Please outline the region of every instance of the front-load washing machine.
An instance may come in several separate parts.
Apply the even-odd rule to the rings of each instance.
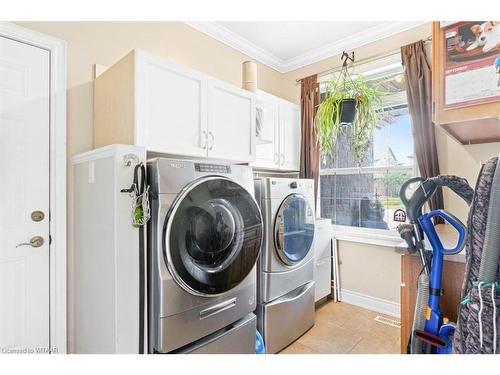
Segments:
[[[256,263],[260,252],[263,235],[263,223],[259,207],[255,199],[252,169],[247,166],[220,164],[162,158],[157,158],[147,161],[148,179],[151,188],[150,195],[151,220],[148,225],[148,263],[149,351],[159,353],[255,353],[256,316],[252,313],[256,307]]]
[[[258,299],[257,314],[259,331],[263,334],[267,353],[276,353],[294,341],[314,325],[315,317],[314,303],[313,246],[315,227],[313,180],[282,178],[256,178],[255,183],[255,194],[263,215],[265,232],[263,246],[258,265]]]

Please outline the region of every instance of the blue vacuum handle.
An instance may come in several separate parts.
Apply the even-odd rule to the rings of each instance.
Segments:
[[[441,252],[445,255],[452,255],[457,253],[461,251],[465,245],[466,229],[465,225],[457,218],[453,215],[443,210],[435,210],[428,213],[424,214],[418,219],[421,225],[431,244],[438,243],[442,246],[440,246]],[[458,234],[458,239],[457,243],[455,247],[451,249],[447,249],[443,247],[432,221],[432,217],[440,217],[450,224],[457,230]]]

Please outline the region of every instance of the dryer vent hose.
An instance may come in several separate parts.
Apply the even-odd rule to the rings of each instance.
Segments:
[[[500,254],[500,170],[500,160],[497,164],[491,190],[486,229],[484,247],[482,253],[480,267],[478,276],[478,280],[487,283],[495,283],[499,266]]]
[[[429,294],[429,277],[426,273],[421,273],[418,279],[417,284],[417,288],[416,303],[415,307],[410,346],[411,354],[422,354],[424,349],[422,341],[416,338],[415,333],[416,330],[423,330],[425,326],[426,318],[426,311],[428,302]]]

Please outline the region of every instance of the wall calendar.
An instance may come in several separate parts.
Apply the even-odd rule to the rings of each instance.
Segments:
[[[444,93],[444,108],[447,109],[500,101],[500,21],[468,21],[456,23],[443,27],[444,47],[443,81]]]

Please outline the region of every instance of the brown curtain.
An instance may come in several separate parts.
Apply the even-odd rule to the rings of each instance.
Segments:
[[[314,185],[315,203],[317,194],[319,173],[319,148],[314,127],[314,118],[320,98],[319,93],[319,87],[317,81],[317,74],[301,80],[301,141],[300,164],[300,178],[314,179]]]
[[[428,178],[440,175],[434,128],[432,121],[432,96],[431,85],[432,75],[431,68],[427,60],[423,40],[418,42],[401,47],[401,53],[405,74],[406,90],[408,102],[408,106],[411,117],[412,129],[415,147],[415,153],[420,173],[423,178]],[[440,188],[430,200],[429,203],[431,210],[439,209],[443,209],[443,196]]]

